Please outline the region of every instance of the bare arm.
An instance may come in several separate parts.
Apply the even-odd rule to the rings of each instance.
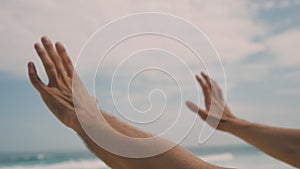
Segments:
[[[169,151],[152,157],[144,158],[130,158],[116,155],[106,150],[99,146],[90,138],[82,127],[77,116],[81,116],[94,129],[100,133],[97,134],[105,139],[110,139],[114,142],[116,146],[121,146],[125,144],[122,140],[114,139],[113,135],[107,127],[101,123],[95,122],[95,112],[101,114],[105,120],[109,123],[111,127],[126,136],[137,138],[144,138],[151,137],[151,134],[144,132],[133,127],[98,109],[96,99],[89,95],[79,78],[74,71],[74,69],[70,59],[64,47],[60,43],[56,43],[54,47],[49,39],[43,36],[42,41],[42,45],[38,43],[34,45],[39,56],[42,61],[49,79],[49,84],[45,85],[38,76],[34,65],[31,61],[28,65],[28,70],[30,79],[34,87],[37,89],[45,103],[54,115],[64,124],[75,131],[83,140],[94,154],[105,162],[109,166],[113,168],[132,169],[148,168],[181,169],[198,168],[213,169],[222,168],[206,163],[188,151],[177,145]],[[161,146],[162,142],[169,142],[161,139],[157,142],[154,142],[150,147],[142,142],[138,142],[136,146],[140,147],[142,151],[146,151],[150,149],[156,148]],[[74,96],[72,85],[76,85],[77,95]],[[73,96],[81,101],[74,103]],[[75,107],[80,110],[76,115]],[[77,78],[74,84],[71,80]]]
[[[201,86],[205,97],[206,111],[200,108],[192,102],[187,102],[187,106],[193,111],[199,114],[204,121],[207,117],[216,118],[217,115],[214,111],[210,111],[211,106],[217,107],[219,106],[222,110],[223,114],[220,118],[220,122],[217,127],[217,129],[233,134],[238,137],[246,141],[259,149],[264,152],[276,158],[296,167],[300,167],[300,129],[289,129],[273,127],[245,121],[234,116],[231,111],[225,103],[222,94],[221,90],[215,81],[209,78],[206,74],[202,73],[204,80],[198,76],[195,77]]]

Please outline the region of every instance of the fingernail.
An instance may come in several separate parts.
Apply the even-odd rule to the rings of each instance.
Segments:
[[[47,36],[43,36],[41,40],[46,43],[49,43],[50,41],[48,37]]]
[[[41,47],[39,43],[35,43],[34,46],[36,49],[40,49]]]
[[[36,43],[35,45],[35,49],[37,52],[41,52],[42,51],[42,47],[40,43]]]
[[[57,44],[56,45],[61,48],[63,47],[63,44],[59,41],[55,43]]]
[[[32,64],[34,63],[30,62],[28,63],[28,67],[32,67]]]
[[[28,69],[30,74],[34,73],[34,66],[32,62],[29,62],[28,65]]]

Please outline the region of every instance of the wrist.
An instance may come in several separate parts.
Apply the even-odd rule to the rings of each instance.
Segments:
[[[229,119],[225,122],[223,131],[236,135],[236,133],[240,132],[242,130],[251,124],[247,121],[242,119],[236,118],[231,118]]]
[[[73,121],[73,124],[71,128],[79,135],[81,136],[85,136],[86,134],[85,129],[91,128],[96,126],[99,127],[99,123],[101,118],[97,118],[97,117],[96,113],[98,113],[99,111],[100,110],[89,111],[78,109],[76,113],[75,117]],[[92,112],[97,112],[95,113]],[[100,112],[101,113],[101,110]]]
[[[75,123],[74,121],[74,125],[71,127],[79,136],[80,134],[80,136],[85,134],[85,132],[78,119],[77,118]]]
[[[100,130],[103,129],[103,130],[107,129],[108,125],[113,128],[114,126],[112,125],[116,122],[116,118],[114,116],[110,115],[105,112],[101,110],[97,110],[97,113],[99,113],[99,115],[96,115],[87,111],[82,112],[80,113],[84,115],[78,115],[77,113],[77,117],[72,128],[78,135],[83,136],[87,135],[86,131],[91,130],[89,129],[94,129],[96,128],[101,134]],[[82,117],[81,118],[81,120],[79,122],[78,116]]]

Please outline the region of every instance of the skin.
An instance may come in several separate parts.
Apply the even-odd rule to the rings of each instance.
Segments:
[[[80,79],[74,70],[74,68],[64,46],[59,42],[54,45],[52,43],[47,37],[42,37],[41,42],[34,45],[35,49],[43,64],[49,80],[49,84],[45,85],[41,80],[38,75],[34,65],[31,61],[28,64],[28,72],[32,84],[40,94],[43,100],[52,113],[65,125],[75,131],[82,139],[93,153],[113,169],[119,168],[126,169],[138,169],[142,168],[161,169],[219,169],[223,167],[215,166],[205,162],[197,157],[193,154],[178,145],[166,152],[152,157],[144,158],[130,158],[116,155],[104,149],[96,144],[87,134],[80,124],[78,117],[89,124],[94,131],[98,131],[98,135],[104,139],[109,139],[117,146],[127,144],[122,141],[124,140],[115,139],[110,129],[101,120],[96,122],[95,112],[101,114],[105,121],[114,129],[120,133],[129,137],[140,138],[144,138],[151,137],[152,135],[131,126],[110,115],[102,110],[98,109],[98,104],[95,98],[89,95]],[[150,149],[159,148],[165,144],[170,143],[166,140],[160,139],[156,142],[154,142],[150,145],[139,142],[135,145],[142,151],[147,151]],[[76,94],[72,92],[72,85],[76,87]],[[75,111],[75,107],[77,108],[77,115]],[[78,99],[78,103],[73,101]],[[73,95],[75,99],[73,100]]]
[[[189,101],[185,103],[193,112],[197,113],[204,121],[208,118],[217,120],[217,118],[220,119],[220,123],[216,127],[218,130],[230,133],[242,139],[251,144],[257,148],[273,157],[278,159],[298,168],[300,168],[300,129],[290,129],[267,126],[265,125],[249,122],[245,120],[237,118],[231,111],[225,102],[220,88],[215,81],[202,72],[202,78],[197,75],[196,78],[202,88],[205,99],[206,110],[200,108],[195,104]],[[219,109],[224,113],[220,116],[214,111],[209,110],[213,107],[211,106],[223,108]],[[213,125],[214,120],[206,121],[209,125]]]

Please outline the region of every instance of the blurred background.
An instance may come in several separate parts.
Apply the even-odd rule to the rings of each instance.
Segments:
[[[223,63],[226,76],[227,86],[226,91],[228,104],[236,116],[251,121],[276,126],[292,128],[300,128],[299,120],[300,80],[300,53],[297,49],[300,43],[300,1],[294,0],[236,1],[232,0],[224,1],[219,0],[209,1],[194,0],[182,1],[139,1],[135,0],[111,1],[71,1],[65,0],[57,1],[51,0],[47,1],[29,0],[25,1],[9,0],[0,0],[0,7],[1,34],[0,43],[1,47],[0,78],[1,88],[0,105],[1,109],[0,114],[0,168],[41,168],[96,168],[105,167],[102,163],[94,159],[78,136],[72,131],[63,126],[49,111],[28,80],[26,66],[27,62],[32,60],[37,64],[39,75],[44,73],[42,66],[33,49],[33,44],[38,41],[41,36],[46,35],[55,41],[59,40],[65,44],[74,63],[78,57],[80,50],[91,35],[98,29],[112,20],[122,16],[140,12],[160,12],[172,14],[183,18],[200,28],[209,38],[215,46]],[[292,168],[258,152],[239,139],[225,133],[217,132],[204,144],[198,144],[199,130],[203,122],[197,118],[197,124],[181,144],[210,162],[226,166],[246,168],[252,165],[255,160],[258,168]],[[106,99],[109,95],[110,89],[101,88],[101,84],[109,75],[102,72],[97,80],[98,87],[96,94],[100,97],[99,102],[102,107],[117,116],[116,112]],[[203,70],[201,66],[191,65],[194,73]],[[186,118],[196,118],[192,113],[186,110]],[[162,83],[161,86],[168,88],[170,84]],[[214,77],[222,84],[222,77]],[[175,104],[179,101],[170,100],[169,104]],[[42,75],[43,81],[47,82],[46,75]],[[146,128],[151,132],[154,128]],[[167,62],[172,65],[172,61]]]

